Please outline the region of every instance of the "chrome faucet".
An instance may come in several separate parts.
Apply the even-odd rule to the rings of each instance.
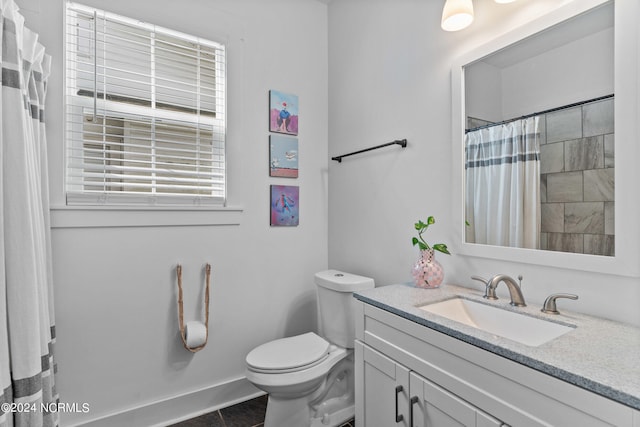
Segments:
[[[485,295],[484,298],[491,299],[498,299],[495,293],[496,288],[500,282],[504,282],[508,287],[511,299],[511,305],[522,307],[526,306],[526,304],[520,287],[513,278],[505,274],[498,274],[488,281],[486,285]]]

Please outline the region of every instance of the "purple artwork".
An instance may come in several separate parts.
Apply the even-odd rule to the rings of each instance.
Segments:
[[[298,96],[296,95],[288,94],[274,90],[269,91],[270,103],[270,131],[272,132],[283,133],[293,135],[298,135]]]
[[[271,185],[271,218],[270,222],[271,226],[299,226],[299,186]]]

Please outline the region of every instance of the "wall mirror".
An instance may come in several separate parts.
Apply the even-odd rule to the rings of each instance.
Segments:
[[[470,225],[466,229],[465,242],[612,256],[615,248],[614,195],[615,182],[614,135],[614,5],[610,2],[592,9],[464,66],[466,136],[465,141],[465,216]]]
[[[627,168],[634,169],[621,156],[627,149],[623,135],[637,136],[637,125],[628,122],[633,115],[624,106],[637,99],[637,77],[633,83],[634,91],[623,90],[622,100],[615,91],[627,79],[632,79],[626,61],[620,61],[620,53],[629,49],[629,54],[637,56],[637,43],[620,43],[628,24],[621,17],[626,2],[592,0],[562,7],[469,53],[455,63],[452,71],[454,168],[457,174],[454,180],[459,191],[454,209],[460,224],[460,252],[466,254],[638,276],[638,269],[631,260],[631,254],[637,256],[637,244],[629,246],[614,235],[638,228],[628,217],[639,207],[616,203],[616,195],[624,194],[620,189],[629,188]]]

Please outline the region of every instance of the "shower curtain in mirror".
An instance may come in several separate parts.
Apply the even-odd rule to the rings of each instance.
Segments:
[[[538,129],[539,117],[531,117],[467,132],[465,140],[465,165],[466,181],[465,194],[466,222],[466,242],[475,243],[524,248],[539,248],[540,231],[540,138]]]
[[[0,232],[2,237],[0,247],[0,426],[58,426],[57,399],[54,376],[53,346],[55,339],[52,293],[47,160],[44,121],[44,104],[47,78],[50,68],[50,59],[38,41],[38,36],[24,26],[24,20],[13,0],[0,0],[2,19],[0,23],[2,81],[0,97]]]

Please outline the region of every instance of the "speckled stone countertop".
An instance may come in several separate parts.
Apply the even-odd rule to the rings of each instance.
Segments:
[[[445,284],[439,289],[421,289],[409,284],[398,284],[357,292],[354,296],[359,300],[402,317],[527,366],[631,407],[640,410],[640,329],[628,325],[564,310],[566,305],[559,301],[559,315],[543,314],[540,305],[531,303],[526,307],[511,307],[508,298],[502,298],[496,301],[488,301],[482,298],[483,293],[473,289]],[[576,326],[574,330],[539,346],[533,347],[500,337],[422,310],[417,307],[427,304],[446,300],[457,296],[566,325]]]

